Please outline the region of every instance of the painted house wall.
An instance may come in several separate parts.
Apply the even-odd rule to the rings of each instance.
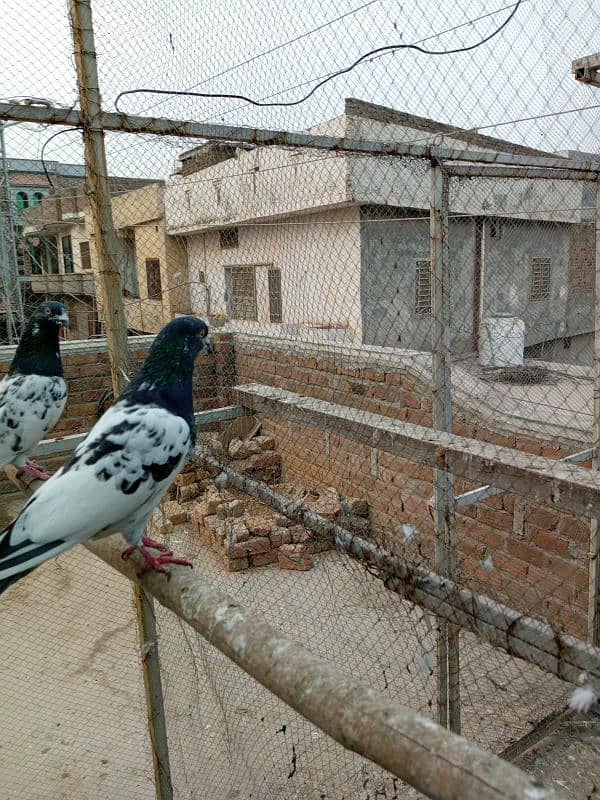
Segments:
[[[258,317],[258,322],[235,321],[234,326],[241,330],[257,330],[269,325],[274,333],[299,327],[322,331],[323,336],[334,335],[318,327],[324,325],[344,330],[347,337],[360,342],[362,335],[360,296],[360,224],[358,208],[344,208],[313,215],[294,217],[280,223],[239,228],[239,248],[221,249],[218,231],[210,231],[188,238],[189,273],[192,286],[201,284],[201,274],[205,275],[207,291],[192,292],[192,305],[195,313],[227,313],[225,266],[255,265]],[[267,271],[269,267],[280,268],[281,274],[283,324],[269,323]]]

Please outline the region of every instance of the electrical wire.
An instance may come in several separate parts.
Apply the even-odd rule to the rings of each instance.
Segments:
[[[294,44],[346,18],[355,14],[376,3],[381,2],[381,0],[370,0],[368,2],[325,22],[310,30],[293,38],[279,44],[226,68],[220,72],[212,75],[195,84],[188,86],[185,91],[191,91],[214,80],[232,72],[237,69],[248,65],[267,55],[269,55],[292,44]],[[146,113],[164,103],[166,101],[159,101],[145,108],[142,113]]]
[[[335,72],[317,82],[307,94],[297,100],[276,102],[265,102],[242,95],[230,93],[215,93],[178,90],[166,90],[150,88],[141,88],[121,91],[115,99],[114,107],[120,113],[124,113],[119,106],[121,99],[127,95],[144,94],[196,97],[203,98],[240,100],[257,107],[290,107],[297,106],[303,103],[316,93],[322,86],[334,79],[350,72],[363,62],[372,57],[401,50],[414,50],[426,55],[437,56],[456,54],[472,51],[482,46],[498,35],[511,21],[524,0],[517,0],[510,13],[501,25],[486,37],[471,45],[445,50],[430,50],[417,44],[398,44],[386,45],[372,50],[362,55],[350,65]]]
[[[45,151],[50,142],[58,136],[67,132],[71,132],[81,130],[81,126],[76,126],[74,127],[64,128],[51,135],[44,143],[41,149],[40,155],[40,159],[47,181],[54,190],[55,186],[48,172],[44,155],[45,155]]]

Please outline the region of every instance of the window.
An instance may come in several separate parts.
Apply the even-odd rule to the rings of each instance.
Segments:
[[[23,192],[24,191],[20,191],[16,193],[15,202],[17,210],[19,213],[25,210],[29,205],[29,199],[27,193]]]
[[[257,306],[256,291],[255,270],[254,266],[225,267],[227,312],[230,319],[237,320],[252,320],[257,321]]]
[[[65,274],[70,274],[74,272],[74,265],[72,245],[72,240],[70,235],[66,235],[61,237],[64,270]]]
[[[282,303],[281,280],[281,274],[280,269],[274,268],[269,268],[268,273],[269,313],[271,323],[282,323]]]
[[[219,241],[221,249],[231,249],[239,247],[239,234],[237,226],[236,228],[231,228],[221,229],[219,232]]]
[[[90,248],[90,244],[89,241],[81,241],[79,244],[80,252],[81,266],[83,270],[91,270],[92,268]]]
[[[532,261],[530,301],[538,301],[550,298],[550,285],[551,259],[544,257],[533,257]]]
[[[137,265],[137,258],[135,236],[134,232],[129,232],[124,239],[124,243],[125,261],[123,273],[123,284],[128,297],[139,298],[139,285]],[[160,288],[160,272],[159,274],[159,290]]]
[[[31,200],[31,207],[39,206],[43,199],[43,194],[40,192],[35,192]]]
[[[160,259],[146,259],[145,263],[146,269],[147,293],[148,299],[158,300],[162,300],[162,291],[160,269]]]
[[[415,311],[418,313],[431,313],[431,278],[430,261],[426,260],[420,260],[416,262],[415,297]]]

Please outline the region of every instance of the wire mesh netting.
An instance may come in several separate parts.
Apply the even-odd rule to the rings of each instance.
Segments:
[[[159,329],[177,315],[196,314],[209,321],[216,351],[199,359],[195,383],[195,411],[238,404],[237,385],[256,403],[240,420],[216,422],[154,521],[155,534],[190,557],[202,575],[289,636],[390,699],[450,725],[486,749],[501,753],[565,706],[573,681],[557,659],[540,664],[526,649],[516,658],[510,640],[515,620],[506,612],[506,643],[492,642],[485,625],[455,629],[414,591],[385,588],[380,570],[354,561],[342,547],[231,486],[214,488],[221,467],[269,484],[278,495],[342,527],[356,545],[377,544],[413,575],[440,574],[469,591],[550,626],[548,637],[568,634],[597,646],[595,538],[592,449],[597,439],[593,370],[597,229],[598,89],[573,80],[570,61],[586,54],[600,14],[588,4],[523,0],[515,4],[286,2],[252,4],[93,1],[94,31],[103,110],[172,121],[161,134],[106,131],[112,263],[118,268],[131,354],[119,370],[130,379]],[[127,583],[80,548],[46,565],[2,596],[0,674],[6,690],[0,712],[3,752],[0,774],[7,797],[150,798],[155,791],[135,616]],[[12,346],[39,302],[50,298],[63,301],[72,322],[62,349],[70,401],[52,436],[84,433],[113,401],[106,335],[111,308],[107,309],[97,213],[93,202],[97,176],[86,170],[80,119],[74,127],[19,122],[3,111],[0,126],[1,342]],[[157,606],[158,638],[173,789],[175,798],[398,798],[417,796],[416,790],[341,746],[258,684],[173,614]],[[44,2],[26,10],[9,0],[0,37],[1,98],[11,106],[80,108],[80,96],[67,7]],[[420,444],[434,428],[463,436],[450,478]],[[382,437],[364,441],[351,423],[390,426],[406,435],[404,449]],[[201,138],[177,120],[234,127]],[[52,469],[68,456],[48,446],[39,457]],[[552,472],[540,459],[571,459],[574,471]],[[21,502],[2,484],[6,521]],[[585,796],[576,779],[564,778],[569,797]],[[263,135],[260,129],[307,135],[296,139]],[[5,373],[14,350],[6,346],[0,354]],[[589,488],[588,507],[573,487]]]

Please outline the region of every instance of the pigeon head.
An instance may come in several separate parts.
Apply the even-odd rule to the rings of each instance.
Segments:
[[[47,301],[40,304],[31,316],[29,324],[32,328],[37,324],[38,331],[42,331],[49,326],[64,327],[68,328],[69,324],[69,319],[67,311],[63,304],[57,301]]]
[[[195,360],[198,354],[204,349],[210,352],[212,348],[207,338],[209,332],[207,324],[202,320],[193,316],[184,316],[176,319],[167,324],[159,333],[153,344],[142,369],[146,377],[162,382],[192,373]]]
[[[69,319],[67,311],[62,303],[55,301],[46,301],[37,307],[24,329],[8,374],[36,374],[48,376],[63,376],[63,371],[59,348],[59,334],[61,327],[68,327]]]
[[[141,369],[120,397],[130,403],[151,403],[160,405],[188,420],[193,428],[193,412],[192,379],[195,359],[201,351],[212,352],[212,346],[208,337],[208,327],[203,320],[192,316],[184,316],[176,319],[167,324],[157,336]]]

